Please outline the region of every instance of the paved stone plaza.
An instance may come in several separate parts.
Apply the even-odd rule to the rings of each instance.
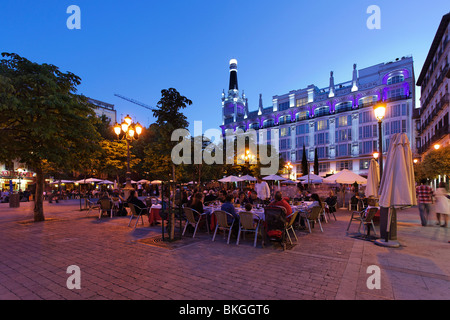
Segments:
[[[396,249],[377,246],[373,242],[356,239],[345,233],[351,212],[339,209],[336,220],[323,225],[324,233],[317,226],[311,234],[304,231],[296,231],[299,239],[295,246],[285,251],[275,245],[261,248],[260,241],[255,249],[250,235],[237,246],[234,238],[228,246],[221,234],[213,243],[206,232],[199,232],[196,241],[187,238],[174,247],[166,248],[137,241],[161,234],[161,226],[149,227],[146,218],[144,226],[138,225],[136,230],[128,226],[129,217],[104,217],[99,221],[96,212],[87,216],[85,211],[80,211],[79,200],[68,200],[50,204],[46,202],[44,208],[47,221],[40,223],[28,223],[32,218],[32,203],[21,203],[21,208],[9,208],[9,204],[0,204],[0,300],[17,299],[84,299],[219,300],[253,300],[348,299],[352,300],[383,299],[399,300],[412,299],[450,299],[450,229],[437,227],[433,219],[428,227],[421,227],[417,207],[398,212],[398,237],[401,247]],[[371,274],[366,271],[371,264],[381,268],[381,289],[369,289],[366,283]],[[71,274],[66,272],[70,265],[79,266],[81,273],[81,289],[68,289],[67,281]],[[354,222],[349,232],[355,233],[359,227]]]

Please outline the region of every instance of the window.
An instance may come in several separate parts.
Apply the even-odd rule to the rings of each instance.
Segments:
[[[371,154],[376,150],[377,146],[377,141],[375,140],[371,140],[369,141],[360,142],[359,145],[359,153],[360,155],[365,154]]]
[[[360,170],[364,170],[369,169],[370,164],[370,160],[366,159],[361,159],[360,162]]]
[[[278,109],[280,111],[286,110],[289,109],[289,101],[281,103],[280,102]]]
[[[292,122],[289,120],[291,120],[291,116],[289,115],[285,115],[287,116],[281,116],[279,119],[278,125],[279,123],[279,125],[288,123]]]
[[[283,137],[290,136],[291,131],[290,128],[291,127],[282,127],[284,128],[280,128],[280,137]]]
[[[307,124],[300,124],[302,125],[297,125],[296,130],[296,135],[308,134],[309,132],[309,125]]]
[[[301,111],[303,112],[298,112],[296,115],[296,120],[298,121],[306,119],[309,117],[309,112],[307,111]]]
[[[280,150],[287,150],[291,148],[291,140],[289,139],[281,139],[280,142]],[[289,158],[284,158],[287,159]]]
[[[403,95],[403,89],[401,88],[397,88],[399,89],[393,89],[388,92],[388,98],[394,98],[399,97]]]
[[[339,157],[346,156],[350,156],[351,154],[351,144],[341,144],[337,146],[336,151],[336,156]]]
[[[318,147],[317,150],[318,157],[319,159],[328,158],[329,156],[329,152],[328,147]]]
[[[343,102],[336,105],[335,108],[335,112],[337,113],[341,112],[350,111],[352,110],[352,102],[350,101],[346,101],[348,102]]]
[[[378,101],[378,97],[375,95],[373,96],[369,96],[359,99],[358,104],[361,107],[370,106],[374,104],[374,103]]]
[[[376,121],[375,120],[374,112],[372,110],[370,111],[361,112],[359,115],[359,124],[370,122]]]
[[[400,127],[401,123],[400,120],[396,120],[398,121],[392,121],[391,124],[391,134],[400,133],[401,131],[401,125]]]
[[[337,171],[341,171],[345,169],[350,170],[354,169],[353,168],[353,163],[350,159],[350,161],[340,161],[336,163],[336,169]]]
[[[329,172],[330,170],[330,163],[328,162],[326,163],[319,163],[319,172]]]
[[[329,126],[329,120],[321,120],[316,122],[315,123],[315,131],[317,131],[328,130]]]
[[[304,144],[306,148],[307,147],[309,146],[309,136],[298,136],[300,137],[296,137],[296,144],[297,148],[302,148]]]
[[[404,81],[404,76],[402,75],[395,75],[397,76],[393,76],[389,78],[388,77],[387,84],[389,85],[397,83]]]
[[[270,127],[274,125],[274,120],[272,119],[267,119],[269,120],[264,120],[263,125],[264,128],[266,128]]]
[[[342,116],[338,117],[337,122],[337,127],[341,127],[350,126],[352,123],[351,115],[347,115],[349,116]]]
[[[251,129],[258,130],[259,128],[259,123],[253,123],[248,127]]]
[[[314,144],[317,145],[328,144],[329,142],[329,133],[327,132],[323,132],[325,133],[319,133],[314,136]]]
[[[347,141],[351,141],[352,140],[351,135],[351,129],[342,129],[344,130],[340,130],[336,131],[336,143]]]
[[[317,117],[323,116],[325,115],[329,115],[330,113],[330,107],[328,106],[324,106],[326,107],[320,107],[315,109],[314,112],[314,116]]]
[[[306,97],[304,98],[300,98],[296,100],[296,107],[300,107],[307,104],[308,102],[308,98]]]

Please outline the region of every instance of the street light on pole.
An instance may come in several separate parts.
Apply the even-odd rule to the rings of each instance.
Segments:
[[[375,117],[378,121],[378,128],[379,148],[379,165],[380,179],[382,178],[383,168],[383,153],[382,132],[382,122],[385,116],[386,108],[386,106],[382,101],[374,106],[374,111]]]
[[[122,139],[126,140],[127,146],[127,169],[126,176],[125,195],[127,198],[134,189],[131,183],[130,158],[130,144],[133,140],[137,140],[142,132],[142,126],[138,123],[134,124],[130,116],[128,114],[124,119],[124,120],[119,126],[118,122],[114,127],[114,131],[116,134],[118,139]]]

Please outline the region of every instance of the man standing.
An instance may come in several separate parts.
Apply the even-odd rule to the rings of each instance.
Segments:
[[[266,181],[263,181],[261,176],[258,176],[257,181],[257,182],[255,185],[255,190],[259,199],[264,202],[268,202],[268,201],[270,198],[270,189]]]
[[[433,202],[432,198],[433,196],[433,192],[430,186],[426,185],[426,179],[422,179],[421,181],[421,185],[417,186],[416,189],[416,193],[417,197],[420,216],[422,226],[426,226],[427,225],[427,221],[430,211],[430,207]]]

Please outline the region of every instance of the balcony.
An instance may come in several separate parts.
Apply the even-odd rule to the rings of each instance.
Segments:
[[[410,98],[410,96],[404,95],[399,95],[397,96],[396,96],[386,99],[385,102],[392,102],[401,100],[405,100],[409,98]]]
[[[418,148],[418,150],[419,154],[423,154],[425,152],[430,148],[431,148],[433,144],[434,144],[441,139],[446,135],[450,133],[450,128],[448,124],[448,122],[446,125],[438,129],[435,133],[425,144]]]

